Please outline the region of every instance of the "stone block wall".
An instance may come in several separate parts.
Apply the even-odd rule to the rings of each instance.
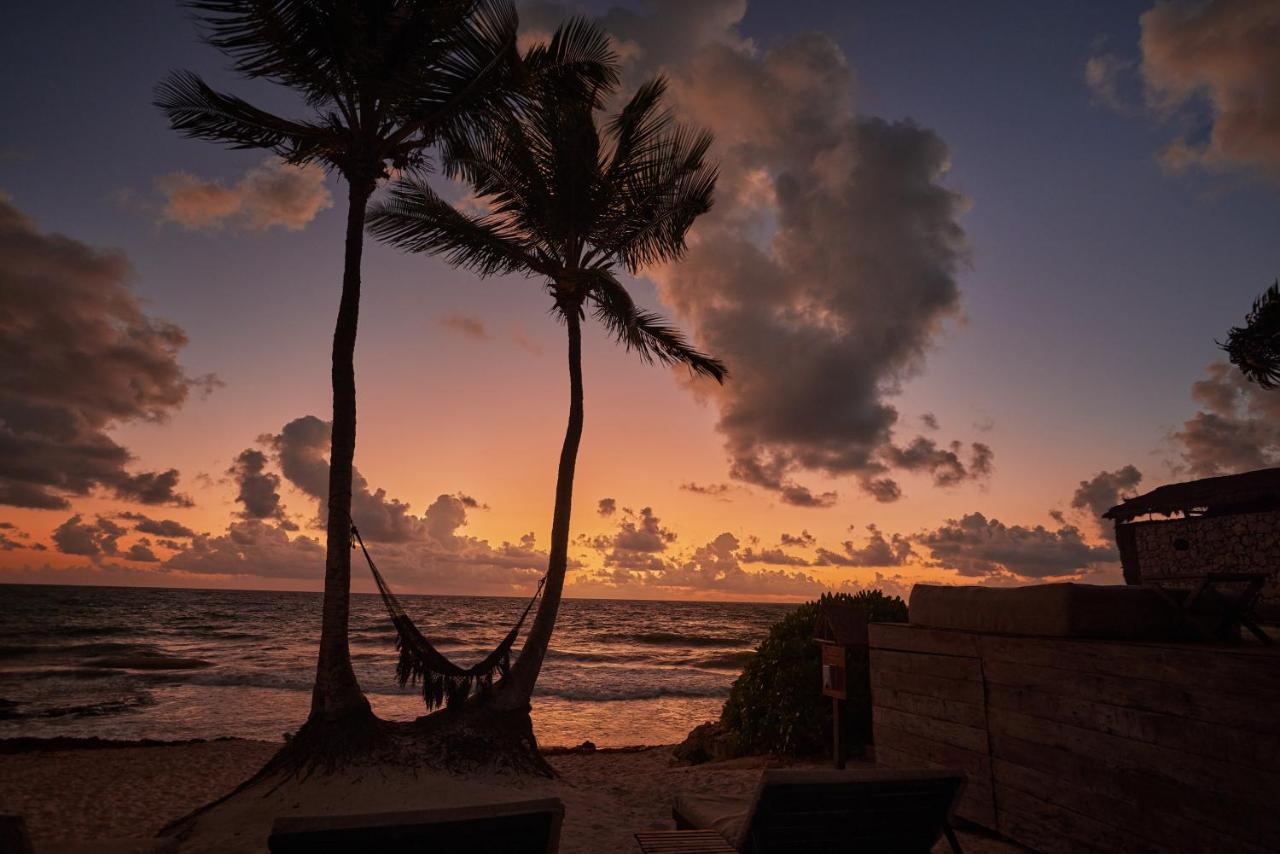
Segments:
[[[1138,565],[1141,578],[1147,580],[1167,575],[1196,574],[1211,571],[1264,571],[1272,574],[1262,593],[1263,602],[1280,605],[1280,510],[1245,514],[1186,518],[1132,523]],[[1185,541],[1185,550],[1175,547],[1179,540]]]

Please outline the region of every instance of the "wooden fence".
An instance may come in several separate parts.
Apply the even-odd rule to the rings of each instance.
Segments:
[[[1132,643],[1001,636],[920,628],[899,624],[871,624],[870,657],[876,761],[890,767],[953,766],[968,772],[969,784],[958,815],[1044,852],[1280,852],[1280,653],[1275,647]]]

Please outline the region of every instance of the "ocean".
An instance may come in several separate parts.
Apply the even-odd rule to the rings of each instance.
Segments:
[[[306,718],[313,680],[321,598],[318,593],[53,586],[0,585],[0,738],[57,736],[173,740],[230,736],[278,741]],[[793,606],[565,599],[534,699],[534,730],[543,746],[571,746],[589,740],[602,747],[679,742],[695,724],[717,717],[730,685],[752,650]],[[527,602],[522,598],[405,596],[401,600],[421,630],[447,655],[465,667],[498,644]],[[419,692],[395,685],[394,632],[377,595],[353,595],[350,648],[356,673],[377,715],[406,721],[426,713]]]

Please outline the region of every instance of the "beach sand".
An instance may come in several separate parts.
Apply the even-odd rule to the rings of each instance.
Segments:
[[[675,763],[669,747],[554,754],[548,758],[561,777],[554,781],[492,775],[459,777],[430,773],[411,775],[374,768],[340,778],[318,776],[258,797],[242,798],[209,816],[182,845],[182,851],[264,851],[267,830],[274,815],[409,809],[490,800],[515,800],[552,795],[565,801],[566,816],[561,849],[565,854],[638,851],[631,834],[640,829],[671,828],[670,801],[677,790],[749,794],[768,759],[756,757],[692,766]],[[75,854],[96,850],[93,840],[146,840],[167,823],[225,793],[252,774],[277,750],[277,744],[231,739],[175,745],[13,750],[0,753],[0,812],[24,815],[38,854]],[[963,831],[960,843],[969,854],[1005,854],[1023,849]]]

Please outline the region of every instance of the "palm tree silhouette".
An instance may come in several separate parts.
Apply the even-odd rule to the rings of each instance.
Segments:
[[[310,720],[331,722],[373,717],[352,670],[348,639],[351,548],[350,515],[356,416],[354,359],[361,282],[360,273],[367,202],[377,185],[392,172],[426,167],[425,149],[446,133],[458,133],[510,107],[519,83],[555,70],[553,77],[599,82],[609,50],[598,34],[579,26],[562,27],[550,44],[521,61],[516,47],[518,19],[509,0],[194,0],[188,3],[205,31],[206,40],[231,58],[233,67],[242,77],[263,79],[297,92],[311,111],[310,119],[288,118],[263,110],[233,95],[215,91],[193,72],[172,72],[156,89],[156,103],[179,133],[236,148],[270,150],[291,164],[316,163],[339,174],[349,185],[342,289],[332,348],[333,410],[327,519],[327,549],[321,635]]]
[[[600,127],[596,114],[617,86],[613,79],[591,91],[545,88],[535,92],[525,107],[486,127],[473,127],[451,135],[442,148],[441,165],[447,175],[468,182],[487,213],[470,216],[443,200],[425,181],[411,178],[393,183],[389,200],[371,209],[368,228],[376,237],[410,251],[442,256],[454,265],[485,276],[518,272],[541,280],[567,330],[570,389],[569,418],[558,469],[547,578],[543,598],[517,662],[487,702],[498,711],[526,711],[554,629],[567,568],[573,481],[583,422],[581,324],[588,309],[620,343],[649,363],[678,364],[722,382],[728,372],[721,362],[695,350],[679,331],[655,314],[638,307],[615,274],[618,267],[633,273],[650,264],[681,258],[692,222],[710,208],[717,170],[705,161],[712,136],[677,125],[662,103],[666,83],[660,77],[643,85],[620,111]]]
[[[1280,279],[1254,301],[1251,311],[1247,314],[1244,327],[1234,327],[1229,331],[1226,344],[1219,342],[1219,346],[1226,351],[1230,360],[1247,379],[1266,389],[1272,389],[1280,384]]]

